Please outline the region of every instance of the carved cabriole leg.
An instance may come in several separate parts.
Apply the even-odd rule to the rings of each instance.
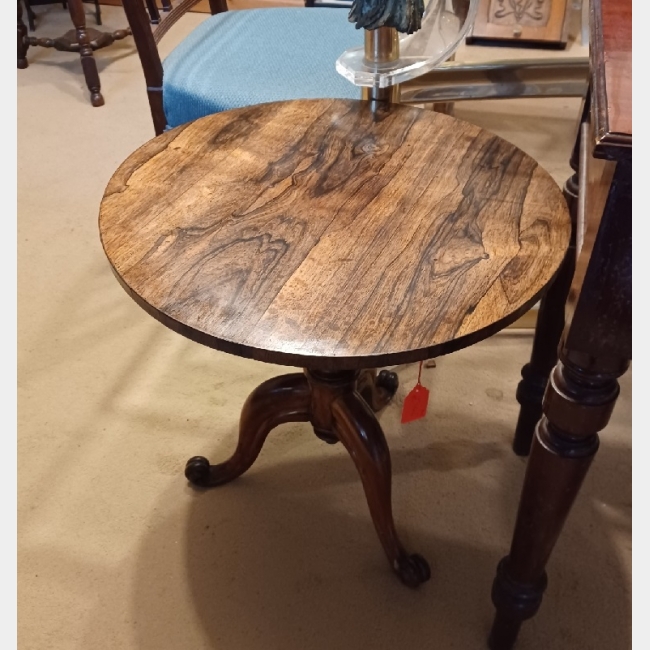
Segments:
[[[28,62],[26,57],[27,51],[29,46],[27,42],[27,29],[22,19],[22,7],[21,0],[18,0],[17,7],[17,69],[24,69],[28,67]]]
[[[382,429],[372,410],[356,389],[360,374],[355,371],[329,372],[306,370],[312,393],[311,422],[318,437],[327,441],[340,440],[352,458],[361,478],[372,519],[381,543],[392,567],[405,585],[414,588],[430,578],[430,571],[425,559],[416,554],[409,555],[400,542],[394,526],[391,501],[391,467],[389,451]]]
[[[240,417],[239,440],[235,453],[229,460],[218,465],[211,466],[205,457],[193,457],[187,462],[185,474],[190,482],[200,487],[213,487],[232,481],[249,469],[258,456],[269,432],[278,425],[287,422],[309,421],[310,396],[308,383],[304,375],[299,372],[270,379],[259,386],[252,392],[246,401]]]
[[[69,12],[76,31],[76,36],[78,41],[82,67],[87,86],[91,95],[91,102],[94,107],[98,107],[104,105],[104,99],[100,91],[100,81],[96,63],[90,43],[90,38],[86,29],[86,25],[85,14],[82,0],[68,0]]]
[[[361,478],[372,518],[383,547],[394,570],[406,585],[413,588],[430,578],[429,566],[421,556],[407,553],[398,538],[393,521],[391,502],[391,468],[389,452],[382,430],[371,409],[356,390],[359,375],[358,371],[342,371],[332,372],[305,370],[305,374],[291,374],[268,380],[255,389],[245,403],[240,420],[239,441],[234,455],[224,463],[211,466],[205,457],[193,457],[187,462],[185,474],[190,482],[201,487],[213,487],[232,481],[250,468],[259,454],[269,432],[281,423],[292,421],[310,421],[317,436],[328,443],[342,442],[353,459]]]
[[[382,430],[371,409],[358,393],[350,392],[342,395],[333,402],[332,409],[334,430],[352,458],[361,478],[371,516],[381,543],[392,567],[405,585],[414,588],[430,579],[430,569],[425,559],[418,554],[408,554],[398,538],[393,519],[391,497],[391,463],[388,447]]]
[[[575,269],[576,257],[576,231],[578,204],[579,155],[580,147],[580,126],[578,126],[578,133],[570,161],[574,174],[566,181],[563,192],[568,205],[572,226],[571,241],[564,261],[554,281],[541,301],[538,313],[530,362],[522,367],[522,379],[517,387],[516,398],[520,405],[520,409],[513,442],[513,449],[516,454],[522,456],[528,455],[536,426],[542,415],[542,401],[549,375],[558,360],[558,347],[565,323],[565,307]],[[583,118],[590,102],[585,101],[581,112]]]
[[[619,392],[618,378],[625,372],[629,364],[627,360],[605,360],[571,353],[565,350],[551,376],[544,398],[544,416],[537,427],[528,464],[510,554],[499,564],[491,595],[497,611],[488,644],[492,650],[509,650],[513,645],[522,622],[535,614],[539,607],[546,584],[545,567],[599,444],[598,433],[607,425]]]

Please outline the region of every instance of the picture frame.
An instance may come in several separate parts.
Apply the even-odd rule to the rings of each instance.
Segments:
[[[479,0],[478,9],[475,21],[466,39],[468,44],[548,47],[558,49],[564,49],[568,43],[569,16],[574,4],[573,0]]]

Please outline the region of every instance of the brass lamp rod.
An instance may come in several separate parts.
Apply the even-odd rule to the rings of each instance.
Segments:
[[[366,29],[364,41],[364,59],[366,64],[372,67],[379,67],[383,64],[389,63],[399,58],[399,36],[397,30],[391,27],[380,27],[375,29]],[[399,86],[395,85],[384,88],[375,87],[362,87],[362,99],[375,101],[390,102],[399,102]]]

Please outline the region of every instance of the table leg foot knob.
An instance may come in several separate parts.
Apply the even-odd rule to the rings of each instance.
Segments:
[[[189,459],[186,464],[185,471],[185,475],[189,482],[200,487],[206,487],[209,485],[210,475],[210,464],[207,458],[201,456],[197,456]]]
[[[101,93],[99,92],[92,92],[91,95],[91,103],[93,107],[99,107],[104,105],[105,101]]]
[[[407,586],[411,588],[416,588],[421,584],[429,580],[431,576],[430,568],[426,560],[420,554],[414,554],[410,555],[405,555],[396,562],[396,571],[402,582]]]
[[[399,378],[397,373],[383,369],[377,374],[376,384],[377,386],[387,391],[391,397],[394,396],[398,389],[399,385]]]

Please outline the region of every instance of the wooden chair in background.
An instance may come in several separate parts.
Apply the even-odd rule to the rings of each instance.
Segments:
[[[38,46],[48,48],[53,48],[59,51],[78,53],[80,55],[82,68],[93,106],[98,107],[104,105],[104,99],[101,93],[101,86],[96,63],[92,52],[108,46],[114,42],[125,38],[131,34],[129,29],[116,30],[112,32],[106,32],[86,27],[86,21],[83,0],[67,0],[66,5],[73,24],[73,28],[61,36],[56,38],[27,36],[27,28],[22,20],[23,8],[21,0],[17,0],[17,69],[24,69],[28,67],[27,54],[29,47]],[[22,0],[27,9],[28,21],[31,25],[29,0]],[[96,18],[101,25],[98,3],[97,7]]]
[[[225,0],[210,0],[211,17],[201,23],[162,62],[157,45],[170,28],[200,0],[186,0],[172,8],[168,0],[163,5],[162,15],[152,0],[143,0],[124,0],[123,4],[143,68],[149,101],[156,134],[206,115],[254,104],[293,99],[330,98],[359,98],[359,90],[336,72],[335,61],[345,49],[363,44],[363,34],[347,21],[346,9],[320,9],[301,7],[290,7],[229,11]]]
[[[31,7],[36,6],[54,4],[60,2],[60,0],[23,0],[28,18],[28,26],[30,31],[35,31],[36,27],[35,22],[36,15]],[[98,26],[102,25],[100,0],[83,0],[83,2],[92,3],[95,9],[95,19]],[[61,3],[63,9],[67,9],[67,0],[63,0]]]

